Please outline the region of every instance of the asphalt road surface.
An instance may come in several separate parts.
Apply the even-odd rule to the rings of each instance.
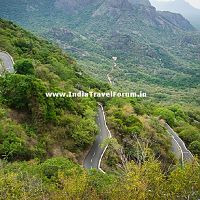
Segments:
[[[102,105],[99,105],[98,109],[97,122],[97,123],[99,127],[99,134],[96,138],[91,148],[84,161],[84,167],[88,169],[95,168],[99,170],[103,171],[100,166],[103,155],[105,152],[107,148],[107,146],[102,148],[100,145],[101,145],[106,138],[110,138],[111,134],[106,124],[105,116],[104,111]],[[172,149],[176,156],[182,159],[182,163],[184,161],[192,161],[194,158],[191,152],[186,148],[185,144],[181,139],[176,132],[174,132],[172,128],[167,124],[166,123],[166,127],[168,131],[172,136]],[[2,60],[5,67],[7,71],[12,73],[14,72],[13,61],[10,55],[5,52],[0,52],[0,60]]]
[[[6,71],[10,72],[11,73],[15,72],[14,71],[13,62],[10,55],[4,52],[0,52],[0,60],[2,60],[4,65],[6,69]]]
[[[194,160],[194,158],[191,152],[186,148],[185,144],[175,131],[166,123],[165,125],[167,129],[167,130],[172,136],[172,148],[173,152],[177,155],[176,156],[182,160],[182,162],[186,161],[190,161]]]
[[[101,160],[107,148],[107,146],[103,148],[100,146],[106,138],[111,138],[111,134],[106,124],[104,111],[102,105],[99,105],[98,108],[98,112],[97,119],[96,119],[99,129],[99,133],[96,138],[92,146],[85,159],[83,164],[85,168],[90,169],[94,168],[99,170],[103,172],[103,171],[100,166],[101,164]]]
[[[97,135],[96,139],[93,144],[91,148],[84,161],[84,167],[89,169],[94,168],[103,171],[100,166],[101,164],[101,160],[107,148],[107,146],[102,148],[100,145],[101,145],[106,138],[110,138],[111,136],[111,134],[106,124],[105,116],[104,111],[102,105],[99,104],[98,109],[98,113],[97,118],[96,120],[99,127],[99,135]],[[0,52],[0,60],[2,60],[4,65],[5,66],[7,71],[11,73],[14,72],[13,62],[12,57],[8,54],[4,52]]]

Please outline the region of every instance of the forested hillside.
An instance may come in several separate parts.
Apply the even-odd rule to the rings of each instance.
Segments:
[[[82,153],[92,142],[97,132],[97,128],[95,123],[96,107],[96,101],[92,99],[51,98],[46,98],[45,92],[64,92],[94,89],[104,89],[106,85],[92,79],[83,73],[74,60],[69,57],[57,47],[46,41],[37,38],[33,35],[8,21],[0,20],[0,50],[9,52],[14,57],[16,74],[5,74],[0,77],[0,89],[1,93],[0,98],[0,157],[11,161],[16,160],[29,160],[34,158],[45,159],[52,156],[64,156],[72,158],[76,161],[81,157]]]
[[[0,51],[5,51],[14,57],[16,73],[8,73],[3,70],[3,63],[0,62],[0,131],[0,199],[81,199],[129,200],[159,199],[172,199],[176,200],[189,199],[195,200],[200,198],[200,169],[197,162],[200,155],[200,112],[199,108],[200,62],[200,33],[181,15],[163,11],[157,11],[148,0],[75,0],[1,0],[0,5],[0,16],[14,21],[48,40],[42,39],[23,29],[11,22],[0,19]],[[105,107],[106,121],[114,138],[104,141],[103,146],[109,145],[102,162],[102,167],[106,174],[98,172],[94,169],[86,170],[81,166],[84,159],[99,130],[95,120],[98,100]],[[142,90],[147,92],[147,99],[115,98],[110,99],[106,98],[95,99],[91,98],[46,98],[45,92],[108,91],[112,89],[118,91]],[[196,157],[193,162],[180,163],[172,151],[172,139],[163,126],[166,121],[180,136],[184,140],[187,147]],[[108,72],[112,78],[112,84],[108,85],[99,80],[108,82],[107,78]],[[115,66],[112,59],[113,55],[118,57]],[[60,46],[62,49],[48,41],[52,41]],[[78,60],[72,59],[71,54]]]
[[[76,62],[54,45],[35,36],[12,23],[1,19],[0,24],[0,50],[9,52],[15,60],[15,75],[4,72],[0,78],[0,199],[60,199],[97,199],[122,199],[127,200],[142,199],[197,199],[200,195],[199,191],[200,169],[196,161],[180,166],[171,151],[170,138],[166,131],[160,123],[161,118],[177,129],[195,154],[199,155],[199,113],[191,110],[185,111],[178,105],[167,107],[150,102],[137,99],[98,99],[106,108],[108,124],[115,138],[104,142],[110,144],[103,162],[103,167],[108,173],[104,174],[93,169],[88,171],[80,166],[87,149],[93,141],[98,130],[95,121],[97,103],[95,99],[89,98],[46,98],[45,92],[63,92],[85,90],[106,91],[110,89],[108,85],[93,79],[84,73]],[[197,131],[192,136],[184,131]],[[185,130],[184,126],[191,127]]]
[[[1,101],[1,118],[0,122],[1,138],[1,157],[9,161],[38,159],[43,160],[53,156],[65,156],[71,158],[76,162],[81,163],[85,155],[84,152],[92,143],[98,130],[95,121],[97,103],[96,99],[86,98],[46,98],[45,93],[50,92],[66,92],[84,90],[84,91],[103,90],[109,89],[109,86],[92,79],[84,74],[74,61],[65,54],[58,48],[46,41],[39,39],[10,22],[1,20],[1,49],[7,51],[14,57],[16,74],[5,73],[0,79]],[[146,122],[158,135],[153,139],[157,142],[149,147],[153,152],[163,163],[164,168],[176,161],[170,149],[170,138],[164,129],[156,130],[150,122]],[[136,113],[132,112],[132,108],[128,105],[130,108],[130,118],[128,122],[128,131],[120,130],[130,135],[136,132],[136,136],[143,132],[143,139],[150,141],[148,130],[142,122],[137,118]],[[132,148],[127,148],[127,154],[130,154]],[[140,117],[146,113],[139,113]],[[111,113],[114,117],[116,113]],[[105,99],[106,103],[109,100]]]
[[[183,102],[195,104],[199,103],[198,95],[199,91],[200,70],[199,68],[200,62],[199,53],[200,33],[181,15],[163,11],[163,12],[158,11],[150,4],[149,0],[140,1],[136,0],[97,0],[75,1],[69,0],[31,1],[19,0],[21,1],[10,0],[0,2],[0,16],[12,20],[42,36],[59,44],[65,50],[75,57],[84,68],[86,72],[99,79],[107,81],[107,74],[111,71],[112,65],[112,56],[118,56],[117,66],[112,72],[113,82],[116,87],[123,87],[128,91],[133,88],[145,90],[152,97],[158,100],[176,102]]]

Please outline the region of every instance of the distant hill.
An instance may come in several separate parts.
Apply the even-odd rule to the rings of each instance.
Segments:
[[[182,14],[182,15],[190,21],[196,28],[200,29],[200,9],[198,9],[194,7],[190,4],[187,2],[183,0],[166,1],[165,3],[163,0],[163,2],[155,0],[151,0],[152,5],[156,7],[158,11],[159,10],[164,11],[169,11]]]

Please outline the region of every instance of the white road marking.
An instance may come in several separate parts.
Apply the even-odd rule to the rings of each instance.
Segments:
[[[102,116],[97,118],[102,120],[103,121],[98,121],[97,125],[98,124],[100,124],[99,130],[100,130],[102,134],[99,134],[98,138],[96,138],[102,140],[104,135],[104,131],[106,131],[108,135],[108,138],[111,138],[111,134],[107,126],[106,121],[105,115],[104,113],[103,106],[99,103],[98,103],[100,107],[99,111],[99,115],[103,115]],[[101,169],[101,164],[102,158],[108,146],[105,147],[100,149],[104,150],[103,151],[100,156],[100,157],[97,161],[98,164],[97,167],[91,165],[93,165],[97,163],[92,164],[94,163],[92,162],[97,160],[95,158],[96,153],[98,154],[99,152],[93,152],[92,156],[90,153],[88,160],[89,158],[92,160],[89,160],[90,164],[91,167],[88,167],[89,168],[96,168],[102,172],[102,173],[106,173]],[[100,146],[99,148],[100,143],[99,145],[97,144],[98,145],[94,147],[99,150]],[[99,143],[98,139],[97,142]],[[103,134],[102,132],[103,130]],[[85,167],[87,168],[87,166]]]
[[[171,135],[173,139],[177,145],[181,153],[181,161],[183,164],[184,161],[184,157],[183,152],[181,147],[173,135],[171,133]],[[170,133],[170,132],[169,131],[169,133]]]
[[[101,110],[103,114],[103,116],[104,124],[109,134],[109,138],[113,138],[112,137],[110,130],[109,131],[108,127],[106,123],[106,119],[104,111],[102,104],[99,103],[100,108],[101,106]],[[104,154],[108,147],[108,144],[104,149],[99,160],[98,165],[98,169],[103,173],[105,173],[101,168],[100,164],[101,165],[102,158]],[[102,136],[99,137],[102,138]]]

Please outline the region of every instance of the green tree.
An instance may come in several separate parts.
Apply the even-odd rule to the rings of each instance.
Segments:
[[[200,156],[200,142],[198,141],[193,141],[189,146],[189,150],[193,152],[195,154]]]
[[[2,80],[2,85],[1,83],[0,87],[2,91],[3,102],[8,106],[19,110],[23,110],[32,114],[33,121],[34,120],[40,122],[44,122],[44,120],[55,120],[56,116],[54,103],[52,99],[48,98],[45,98],[45,93],[48,91],[45,85],[42,81],[31,76],[22,75],[16,74],[9,74]]]
[[[200,141],[200,133],[198,129],[192,126],[185,126],[183,130],[179,133],[180,136],[186,143],[187,144],[189,145],[191,142],[196,141]]]
[[[34,67],[31,60],[29,59],[20,59],[22,60],[18,60],[15,64],[14,67],[17,73],[20,74],[29,75],[33,75],[34,73]]]
[[[166,122],[173,126],[175,122],[175,116],[174,112],[173,112],[170,110],[166,108],[158,108],[155,110],[155,114],[159,116],[163,119],[167,121]]]
[[[14,160],[27,160],[31,158],[33,154],[33,150],[34,148],[27,142],[28,138],[25,133],[25,132],[21,126],[19,125],[14,124],[14,122],[9,121],[5,122],[1,121],[0,124],[0,157],[9,160],[13,161]]]

